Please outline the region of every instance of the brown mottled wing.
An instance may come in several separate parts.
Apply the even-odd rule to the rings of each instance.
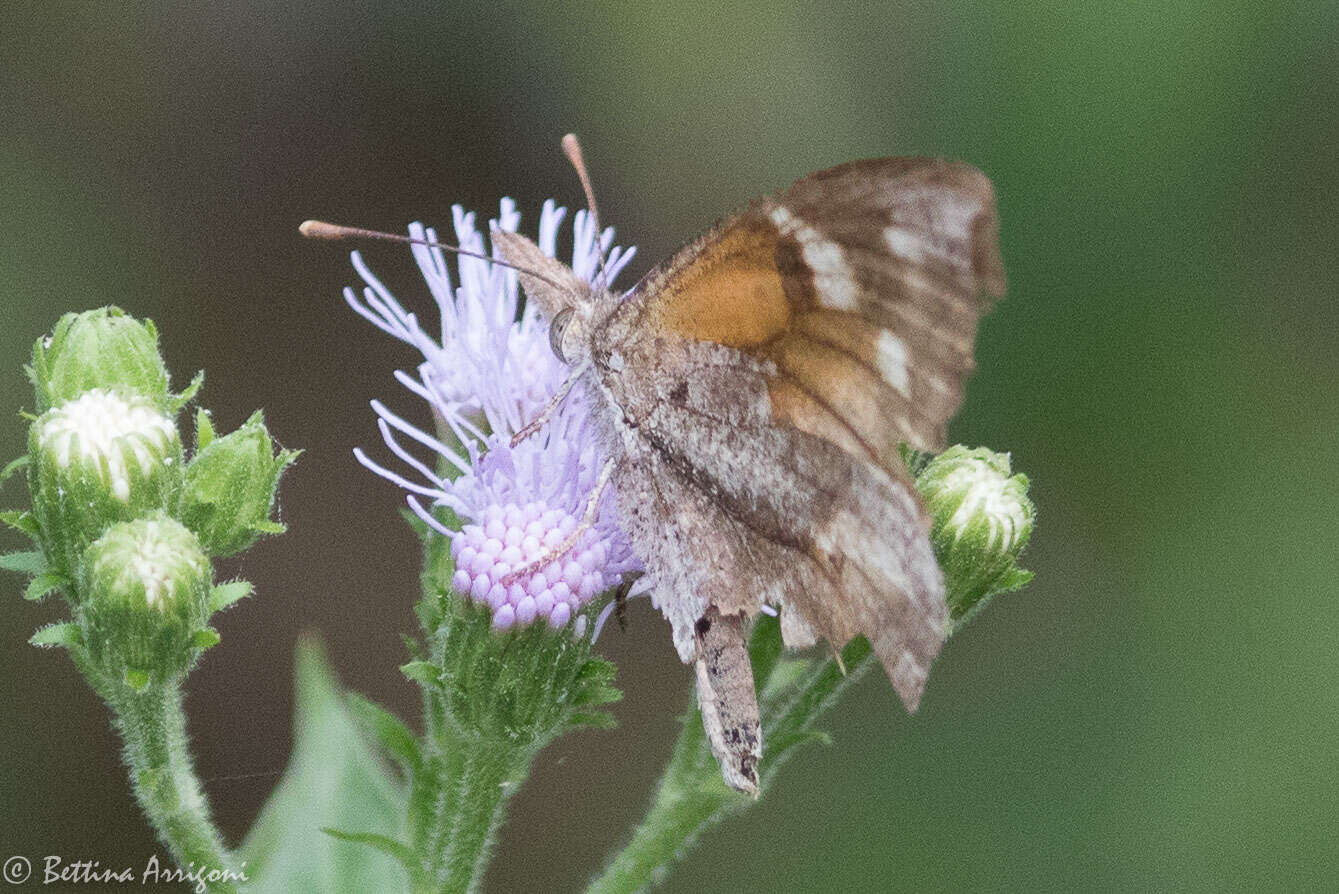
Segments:
[[[899,440],[923,449],[943,449],[946,423],[961,402],[964,380],[973,367],[973,344],[979,316],[1005,291],[993,190],[988,179],[972,166],[922,158],[893,158],[853,162],[807,176],[779,195],[753,203],[746,211],[724,222],[647,277],[630,298],[644,303],[643,326],[731,346],[776,364],[769,386],[776,418],[891,467]]]
[[[639,553],[657,579],[656,598],[673,624],[681,656],[692,655],[692,623],[709,608],[752,615],[763,602],[782,605],[783,630],[792,644],[821,635],[837,648],[858,634],[867,636],[903,700],[913,710],[948,627],[942,580],[928,537],[928,521],[895,448],[901,440],[930,450],[943,447],[945,424],[961,401],[978,319],[1004,288],[993,194],[989,181],[971,166],[924,159],[859,161],[808,176],[775,198],[759,200],[691,245],[642,281],[598,339],[621,351],[622,371],[601,376],[623,416],[623,443],[639,445],[620,469],[619,510],[629,519]]]
[[[720,614],[752,617],[764,601],[800,615],[790,625],[813,630],[838,648],[856,635],[866,635],[908,708],[916,708],[930,665],[945,637],[947,622],[942,580],[928,537],[928,524],[904,469],[895,474],[824,439],[774,421],[769,390],[772,365],[728,347],[622,326],[618,322],[593,337],[599,382],[618,413],[616,424],[625,453],[614,481],[621,519],[655,582],[652,598],[671,622],[680,654],[687,662],[694,656],[694,625],[713,608]],[[617,351],[618,362],[604,363],[605,351]]]

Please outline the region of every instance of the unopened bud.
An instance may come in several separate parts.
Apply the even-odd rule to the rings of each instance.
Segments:
[[[82,565],[80,590],[83,598],[76,612],[89,657],[102,672],[133,681],[167,678],[187,671],[199,653],[198,635],[208,625],[211,567],[195,536],[185,527],[163,514],[114,525],[87,549]]]
[[[173,421],[148,398],[137,393],[95,389],[47,410],[31,427],[29,437],[29,482],[41,540],[52,568],[72,578],[83,550],[111,525],[170,507],[179,493],[183,476],[181,444]]]
[[[266,430],[261,413],[257,412],[241,428],[226,436],[213,440],[206,415],[199,418],[200,440],[204,442],[186,470],[180,518],[199,538],[203,548],[210,556],[229,556],[246,549],[262,534],[282,532],[283,526],[271,520],[278,481],[284,469],[296,459],[298,452],[279,449]]]
[[[970,449],[959,445],[952,447],[929,462],[915,481],[934,518],[932,541],[945,578],[950,615],[956,626],[991,595],[1020,588],[1033,574],[1018,567],[1016,560],[1031,536],[1035,521],[1035,508],[1027,495],[1028,481],[1024,474],[1011,474],[1010,455],[981,448]]]
[[[114,306],[75,314],[67,314],[58,322],[51,335],[38,340],[34,347],[30,374],[34,384],[39,413],[95,389],[110,389],[141,394],[160,409],[167,410],[171,404],[167,371],[159,352],[157,331],[151,321],[140,322]]]

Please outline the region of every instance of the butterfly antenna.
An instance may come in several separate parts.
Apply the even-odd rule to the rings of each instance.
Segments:
[[[584,191],[587,207],[595,234],[596,246],[599,257],[599,261],[594,279],[597,283],[604,273],[607,259],[603,246],[598,214],[593,188],[584,160],[579,141],[575,134],[569,133],[564,136],[561,142],[564,153],[575,170]]]
[[[532,268],[507,262],[483,253],[467,250],[454,245],[363,228],[339,225],[317,220],[308,220],[299,225],[299,231],[304,237],[316,240],[337,242],[346,241],[371,240],[423,245],[451,252],[458,255],[476,258],[519,271],[546,283],[569,295],[574,294],[570,285],[559,282]]]

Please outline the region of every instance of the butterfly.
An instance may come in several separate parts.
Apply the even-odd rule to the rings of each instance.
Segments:
[[[756,795],[764,743],[746,641],[751,621],[766,605],[778,611],[784,644],[801,649],[823,638],[835,652],[855,636],[866,636],[907,710],[914,711],[949,628],[943,581],[929,538],[930,520],[898,451],[901,442],[929,452],[944,449],[946,424],[961,402],[979,319],[1005,291],[994,190],[983,173],[967,164],[906,157],[856,161],[807,175],[779,194],[754,201],[656,267],[626,295],[590,285],[521,234],[493,231],[493,242],[549,322],[552,349],[573,371],[564,388],[584,387],[606,458],[596,491],[612,486],[619,520],[651,579],[651,599],[669,621],[678,655],[693,667],[704,727],[727,784]]]

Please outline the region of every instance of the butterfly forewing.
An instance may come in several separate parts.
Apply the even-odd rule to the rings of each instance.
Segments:
[[[1004,289],[993,192],[987,178],[969,165],[914,158],[854,162],[810,175],[776,197],[760,200],[714,229],[646,278],[633,295],[643,301],[646,326],[731,346],[774,362],[773,401],[777,418],[890,466],[900,440],[925,449],[942,449],[945,424],[961,402],[963,382],[972,367],[973,342],[979,317]]]

